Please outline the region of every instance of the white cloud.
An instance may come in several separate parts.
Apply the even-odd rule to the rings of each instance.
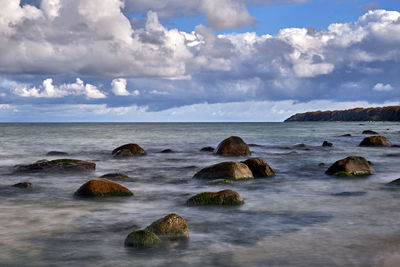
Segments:
[[[389,84],[377,83],[373,88],[373,90],[378,91],[389,91],[393,90],[393,87]]]
[[[22,97],[45,98],[60,98],[69,95],[86,95],[86,97],[96,99],[102,98],[106,98],[105,94],[97,89],[97,87],[88,83],[85,85],[81,79],[77,78],[75,83],[67,84],[63,84],[57,87],[53,85],[53,80],[50,78],[44,80],[42,84],[39,88],[33,87],[29,88],[26,84],[11,83],[13,93],[17,95]]]
[[[112,89],[112,91],[115,95],[120,96],[126,96],[130,94],[126,89],[127,82],[126,79],[118,78],[120,79],[113,79],[111,83]]]

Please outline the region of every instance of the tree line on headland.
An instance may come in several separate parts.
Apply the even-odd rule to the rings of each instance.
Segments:
[[[285,120],[285,122],[298,121],[400,121],[400,106],[386,106],[388,107],[365,108],[357,108],[345,110],[323,111],[318,111],[302,113],[298,113],[292,116]]]

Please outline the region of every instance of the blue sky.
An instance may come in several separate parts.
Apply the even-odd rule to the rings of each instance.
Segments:
[[[1,0],[3,8],[0,12],[0,102],[0,122],[37,121],[276,121],[281,121],[294,113],[320,109],[338,109],[399,104],[400,18],[400,1],[336,0],[163,0],[105,0],[100,3],[94,0]]]

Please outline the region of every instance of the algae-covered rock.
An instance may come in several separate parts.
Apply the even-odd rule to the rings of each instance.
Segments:
[[[122,173],[109,173],[105,174],[99,177],[102,178],[110,180],[122,180],[130,177],[128,177],[128,176]]]
[[[249,149],[249,147],[242,139],[242,138],[235,136],[231,136],[220,143],[216,149],[216,154],[226,156],[247,156],[251,155],[251,153]]]
[[[252,172],[254,177],[257,178],[270,177],[275,176],[275,172],[273,170],[268,164],[266,161],[260,158],[251,158],[247,160],[242,162],[243,163],[247,165]]]
[[[139,231],[134,231],[132,232],[126,237],[125,242],[125,246],[129,247],[142,248],[149,248],[158,246],[161,242],[161,240],[157,235],[150,231],[146,230],[137,230]]]
[[[220,179],[234,180],[253,179],[253,174],[246,164],[238,162],[230,161],[232,162],[224,162],[220,163],[204,168],[195,174],[192,178],[201,179],[207,179],[211,180]]]
[[[186,221],[180,216],[176,214],[170,214],[154,222],[149,226],[145,229],[152,232],[161,238],[165,238],[170,240],[174,240],[189,239],[189,230]]]
[[[370,137],[363,138],[365,139],[358,145],[361,146],[369,146],[384,147],[388,147],[392,145],[392,144],[386,137],[382,136],[370,136]]]
[[[115,196],[131,196],[134,194],[130,190],[123,186],[119,184],[109,180],[105,179],[95,179],[89,181],[80,187],[75,193],[76,196],[85,197],[94,197]]]
[[[73,159],[58,159],[49,161],[45,160],[41,160],[35,163],[27,165],[19,165],[15,166],[16,171],[21,172],[28,172],[51,171],[65,171],[69,172],[78,171],[95,171],[96,164],[92,162],[85,161]]]
[[[146,155],[147,154],[145,150],[137,144],[126,144],[117,148],[112,151],[112,155],[117,158],[123,157],[142,156]]]
[[[370,165],[366,159],[362,157],[352,156],[337,161],[332,165],[330,166],[326,172],[326,174],[330,175],[334,175],[343,177],[362,176],[366,175],[370,175],[374,173],[374,169],[371,168]]]
[[[224,190],[217,192],[204,192],[196,195],[190,198],[187,202],[188,205],[239,205],[244,203],[243,198],[237,192],[227,189],[229,190]]]

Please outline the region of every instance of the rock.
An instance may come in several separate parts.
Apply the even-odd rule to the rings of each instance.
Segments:
[[[132,232],[126,237],[125,242],[125,246],[129,247],[142,248],[149,248],[153,247],[158,246],[161,242],[160,238],[157,235],[150,231],[146,230],[137,230],[139,231],[134,231]]]
[[[123,186],[119,184],[109,180],[105,179],[95,179],[89,181],[80,187],[75,193],[76,196],[87,197],[111,196],[132,196],[133,194],[130,190]]]
[[[117,148],[112,151],[112,155],[115,157],[126,157],[139,156],[143,156],[147,154],[145,150],[143,148],[136,144],[126,144]]]
[[[398,185],[396,186],[400,185],[400,178],[399,178],[395,180],[394,180],[387,184],[390,185]]]
[[[213,152],[215,149],[212,147],[209,146],[201,148],[200,152],[201,151],[206,152]]]
[[[238,162],[224,162],[213,165],[205,168],[196,173],[192,178],[201,179],[207,179],[211,180],[218,179],[239,180],[246,179],[254,179],[253,175],[251,171],[246,164]]]
[[[302,144],[297,144],[292,147],[294,148],[306,148],[307,147],[306,144],[300,143]]]
[[[64,156],[69,155],[68,153],[60,151],[51,151],[46,154],[48,156]]]
[[[384,147],[388,147],[392,145],[390,141],[383,136],[370,136],[370,137],[363,138],[365,139],[358,145],[361,146],[373,146]]]
[[[145,229],[152,232],[161,238],[166,238],[171,240],[188,239],[189,237],[189,230],[186,221],[180,216],[176,214],[170,214],[154,222],[149,226]]]
[[[81,171],[95,171],[96,164],[92,162],[85,161],[72,159],[58,159],[56,160],[50,160],[52,161],[42,160],[35,162],[37,163],[26,165],[19,165],[15,166],[16,171],[28,172],[49,171],[64,171],[68,172]]]
[[[317,165],[321,167],[325,166],[325,163],[320,163]]]
[[[216,154],[226,156],[247,156],[251,155],[251,153],[247,144],[239,137],[235,136],[231,136],[220,143],[216,149]]]
[[[342,134],[344,135],[340,135],[340,137],[351,137],[353,135],[349,134]]]
[[[243,163],[247,165],[253,174],[253,175],[255,178],[266,177],[270,177],[275,176],[275,174],[273,170],[267,163],[267,162],[260,158],[251,158],[247,160],[242,162]]]
[[[374,131],[370,130],[365,130],[361,133],[364,134],[373,135],[377,135],[378,133]]]
[[[327,141],[324,141],[322,145],[324,147],[332,147],[333,145],[333,144]]]
[[[239,205],[244,203],[244,202],[240,195],[236,192],[232,190],[222,190],[224,191],[214,192],[204,192],[196,195],[190,198],[187,202],[188,205]]]
[[[374,171],[370,166],[368,162],[365,158],[361,157],[353,156],[352,156],[336,161],[326,172],[326,174],[344,177],[359,176],[370,175],[374,173]]]
[[[28,182],[19,182],[21,183],[14,184],[13,187],[24,188],[31,188],[32,186],[32,184]]]
[[[120,180],[124,179],[129,178],[128,176],[122,173],[107,173],[109,174],[105,174],[99,177],[100,178],[102,178],[110,180]]]
[[[159,153],[174,153],[174,151],[170,149],[166,149],[164,150],[163,150]]]

